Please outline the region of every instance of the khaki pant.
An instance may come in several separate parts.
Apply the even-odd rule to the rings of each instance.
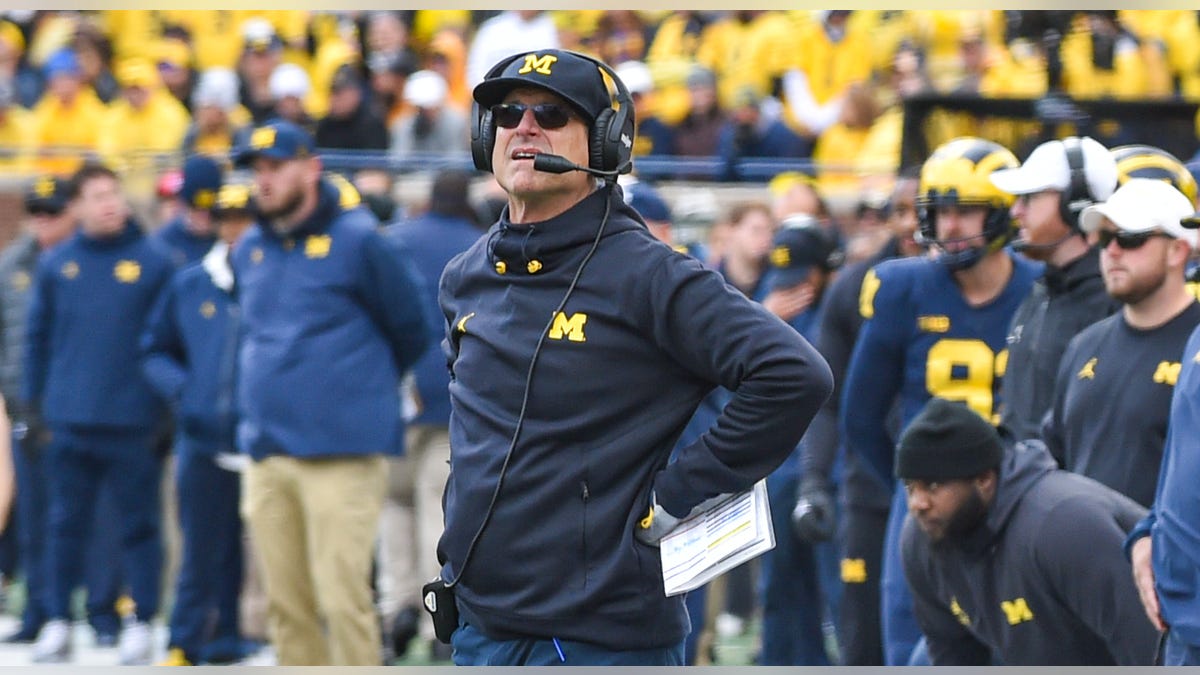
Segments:
[[[438,575],[439,569],[436,556],[436,547],[444,528],[442,497],[449,474],[450,451],[448,430],[444,427],[425,425],[410,425],[406,435],[406,453],[404,457],[391,459],[388,490],[380,521],[380,548],[378,582],[380,612],[389,623],[405,605],[421,606],[420,590],[422,585]],[[432,623],[423,616],[420,622],[421,637],[434,638]]]
[[[387,459],[380,455],[339,459],[306,460],[276,455],[251,464],[244,475],[243,509],[262,568],[262,576],[268,601],[268,626],[279,665],[380,665],[380,633],[371,598],[370,579],[375,538],[387,480]]]

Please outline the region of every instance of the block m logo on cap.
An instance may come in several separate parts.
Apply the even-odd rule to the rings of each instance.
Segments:
[[[271,127],[261,127],[253,131],[250,140],[250,146],[254,149],[259,150],[273,147],[276,139],[276,129]]]
[[[558,60],[558,56],[550,55],[541,56],[537,54],[527,54],[524,58],[525,62],[523,67],[518,72],[518,74],[527,74],[531,72],[535,72],[539,74],[548,76],[552,74],[552,66]]]

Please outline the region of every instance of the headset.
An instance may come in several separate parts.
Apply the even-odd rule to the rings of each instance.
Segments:
[[[535,169],[555,173],[578,170],[609,180],[615,180],[615,176],[632,171],[632,151],[635,132],[635,115],[632,95],[615,71],[605,63],[585,54],[567,50],[558,50],[592,63],[611,78],[616,88],[616,108],[610,107],[597,113],[589,131],[589,164],[585,168],[553,155],[539,155],[535,160]],[[474,102],[473,107],[474,122],[471,138],[471,149],[474,166],[481,171],[492,172],[492,162],[496,133],[496,127],[491,111]],[[484,81],[498,77],[513,62],[524,57],[526,53],[520,53],[502,60],[490,69],[485,76]]]
[[[1083,150],[1080,138],[1072,136],[1063,139],[1070,176],[1068,187],[1061,197],[1059,206],[1062,219],[1074,233],[1079,231],[1079,218],[1082,210],[1093,203],[1092,197],[1087,182]]]

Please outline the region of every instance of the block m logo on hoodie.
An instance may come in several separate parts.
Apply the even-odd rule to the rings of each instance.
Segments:
[[[573,342],[586,342],[584,327],[587,321],[587,315],[583,313],[572,314],[569,318],[562,312],[557,312],[554,316],[551,328],[547,336],[551,340],[559,340],[566,339]]]
[[[1034,615],[1024,598],[1017,598],[1010,601],[1002,601],[1000,604],[1007,620],[1010,625],[1017,625],[1034,619]]]

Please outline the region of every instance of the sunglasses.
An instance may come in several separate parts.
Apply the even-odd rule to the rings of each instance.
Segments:
[[[1098,230],[1097,235],[1099,245],[1101,249],[1107,248],[1109,244],[1115,240],[1119,248],[1123,250],[1135,250],[1140,248],[1153,237],[1174,238],[1167,234],[1160,232],[1127,233],[1108,230]]]
[[[532,110],[536,122],[541,128],[549,130],[562,128],[568,124],[572,117],[572,112],[567,106],[551,103],[546,103],[531,105],[516,103],[492,105],[491,113],[494,120],[499,127],[510,129],[517,127],[523,118],[526,110]]]

